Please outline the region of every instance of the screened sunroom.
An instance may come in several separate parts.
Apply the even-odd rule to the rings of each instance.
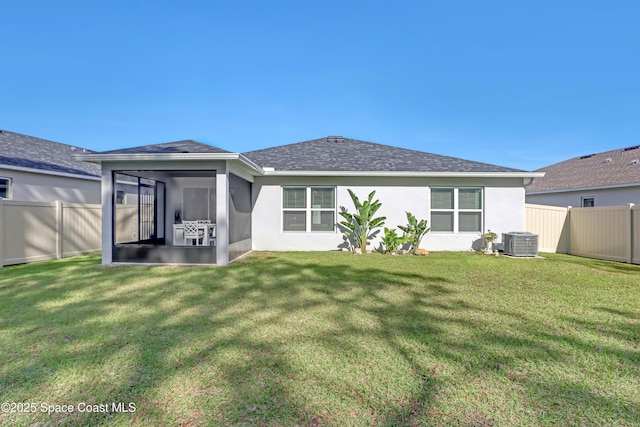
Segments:
[[[217,264],[223,265],[251,250],[251,221],[253,165],[238,154],[223,152],[186,153],[182,152],[134,152],[120,153],[116,151],[89,155],[85,157],[102,164],[103,246],[103,263]]]

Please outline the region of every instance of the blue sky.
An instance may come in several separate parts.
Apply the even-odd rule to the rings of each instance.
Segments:
[[[530,170],[575,156],[640,144],[640,1],[609,1],[384,1],[203,1],[40,1],[22,0],[3,3],[0,37],[2,101],[0,105],[0,128],[88,148],[104,150],[185,139],[196,140],[240,152],[333,135],[337,135]]]

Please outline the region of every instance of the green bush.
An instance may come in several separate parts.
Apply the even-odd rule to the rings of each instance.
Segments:
[[[398,236],[396,229],[391,229],[384,227],[384,235],[381,240],[383,247],[383,253],[392,253],[398,250],[399,247],[407,242],[407,236]]]

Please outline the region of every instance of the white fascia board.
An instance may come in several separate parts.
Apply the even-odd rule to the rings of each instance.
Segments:
[[[439,177],[484,178],[536,178],[544,176],[544,172],[436,172],[402,171],[276,171],[264,170],[264,176],[326,176],[355,177],[374,176],[378,177],[382,176],[387,177]]]
[[[196,160],[200,161],[217,160],[231,161],[236,160],[259,174],[263,173],[263,169],[241,154],[237,153],[136,153],[132,154],[82,154],[71,156],[76,160],[100,164],[104,162],[150,161]]]
[[[640,186],[640,182],[636,182],[632,183],[616,184],[600,186],[580,187],[560,189],[540,191],[530,192],[525,193],[528,195],[547,194],[558,193],[577,192],[582,191],[601,190],[622,188],[635,187]]]
[[[264,174],[264,170],[258,165],[252,161],[241,154],[238,154],[238,158],[239,162],[253,170],[257,172],[261,175]]]
[[[33,173],[57,176],[71,178],[88,180],[97,181],[101,181],[101,176],[92,176],[62,172],[50,171],[33,168],[22,167],[2,164],[0,165],[0,169],[14,170],[17,171]]]

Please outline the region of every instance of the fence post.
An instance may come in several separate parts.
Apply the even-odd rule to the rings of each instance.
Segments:
[[[634,255],[633,251],[634,247],[634,242],[633,238],[634,234],[634,229],[635,225],[633,221],[633,209],[634,203],[629,203],[627,204],[629,211],[629,235],[627,244],[629,248],[629,257],[628,261],[631,265],[633,262]]]
[[[567,254],[571,254],[571,232],[572,234],[571,225],[572,227],[571,220],[571,211],[573,207],[571,206],[567,206],[567,214],[565,219],[567,230],[566,244]]]
[[[62,258],[63,254],[63,240],[64,240],[63,236],[64,232],[63,225],[63,203],[58,199],[55,203],[56,209],[56,258],[58,259]]]
[[[0,197],[0,268],[4,267],[4,241],[5,243],[4,234],[4,199]]]

